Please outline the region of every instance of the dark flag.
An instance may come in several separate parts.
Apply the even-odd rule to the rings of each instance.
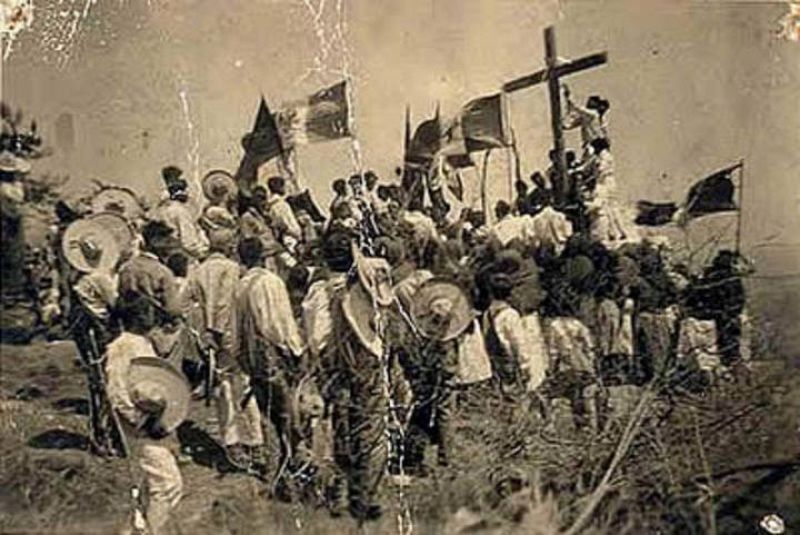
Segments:
[[[442,135],[442,130],[438,106],[434,117],[419,124],[410,140],[405,158],[407,163],[414,164],[427,168],[432,162],[436,153],[441,149]]]
[[[321,223],[325,221],[325,217],[307,189],[302,192],[294,195],[287,196],[287,202],[290,206],[296,215],[300,210],[306,212],[314,222]]]
[[[742,162],[734,165],[716,172],[695,183],[689,190],[686,200],[682,206],[669,202],[660,202],[640,201],[636,204],[638,212],[635,220],[636,224],[647,226],[659,226],[674,222],[682,225],[692,219],[715,213],[739,210],[734,199],[736,187],[732,179],[732,173],[742,167]]]
[[[253,130],[242,138],[242,145],[245,151],[235,177],[240,190],[244,195],[248,196],[257,179],[257,171],[260,166],[283,153],[283,146],[276,122],[263,96],[262,96],[256,119],[253,126]]]
[[[679,208],[677,204],[672,202],[664,202],[660,203],[647,201],[639,201],[637,204],[637,215],[635,221],[636,225],[651,226],[661,226],[672,222],[673,217]]]
[[[474,166],[474,162],[471,157],[469,153],[464,154],[459,154],[447,155],[447,163],[456,169],[460,169]]]
[[[509,146],[511,144],[508,123],[502,94],[493,95],[472,100],[463,107],[459,117],[462,135],[468,152]]]
[[[689,190],[685,206],[686,213],[689,218],[694,218],[713,213],[738,210],[734,200],[735,188],[731,175],[742,164],[737,165],[718,171],[696,183]]]

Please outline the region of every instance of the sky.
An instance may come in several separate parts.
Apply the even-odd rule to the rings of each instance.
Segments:
[[[470,99],[496,92],[504,81],[543,68],[543,28],[550,24],[556,27],[559,57],[573,58],[606,49],[610,63],[565,79],[578,99],[597,92],[610,100],[609,122],[620,193],[624,199],[681,200],[692,181],[741,159],[745,160],[742,223],[744,250],[762,259],[764,274],[800,273],[800,239],[794,235],[800,221],[800,105],[800,43],[778,38],[777,32],[788,5],[776,2],[595,0],[224,0],[36,0],[33,26],[17,36],[4,64],[3,96],[36,118],[54,155],[36,162],[36,171],[71,176],[70,188],[86,186],[91,178],[127,185],[155,197],[161,187],[160,168],[176,163],[194,180],[213,168],[235,169],[241,155],[240,138],[251,126],[262,93],[273,108],[351,76],[357,145],[363,164],[389,181],[401,159],[404,110],[409,104],[415,123],[431,116],[438,103],[444,117],[451,117]],[[544,166],[551,141],[546,88],[539,86],[510,95],[510,110],[525,176]],[[302,147],[298,155],[301,179],[326,206],[330,180],[354,171],[352,139]],[[499,153],[490,160],[491,201],[508,196],[507,154]],[[474,185],[476,175],[468,172],[467,181]],[[707,224],[730,225],[731,219]],[[574,133],[567,142],[579,144]]]

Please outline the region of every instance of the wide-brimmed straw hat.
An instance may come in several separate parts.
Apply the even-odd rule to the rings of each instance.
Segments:
[[[92,213],[112,212],[122,216],[130,221],[136,220],[144,214],[144,209],[137,196],[131,189],[123,187],[114,186],[104,188],[94,195],[90,202]]]
[[[0,152],[0,172],[13,173],[26,173],[30,171],[31,167],[30,163],[25,159],[17,156],[9,151]]]
[[[127,221],[122,216],[112,213],[99,213],[77,220],[70,224],[65,231],[62,241],[62,251],[68,263],[76,270],[87,273],[98,269],[109,271],[115,267],[123,254],[130,252],[134,239],[133,233]]]
[[[130,363],[128,381],[128,390],[133,403],[141,408],[153,405],[162,405],[163,409],[160,420],[165,430],[169,432],[173,431],[187,418],[191,393],[191,389],[183,373],[162,358],[151,356],[141,356],[133,359]]]
[[[411,317],[418,330],[426,337],[441,341],[451,340],[462,334],[471,323],[475,316],[471,303],[468,297],[459,286],[451,282],[439,279],[431,279],[423,284],[413,296],[411,308]]]
[[[217,169],[209,172],[202,178],[202,186],[203,192],[207,199],[213,204],[217,204],[226,199],[230,199],[237,194],[238,190],[234,177],[228,171]]]
[[[377,305],[385,307],[391,305],[394,300],[394,294],[392,289],[391,276],[391,267],[386,259],[378,257],[369,257],[363,254],[353,242],[352,247],[353,253],[360,283]]]
[[[351,286],[344,294],[342,298],[342,311],[348,323],[361,345],[377,358],[383,354],[383,343],[378,330],[378,322],[379,317],[372,298],[361,284],[357,283]]]

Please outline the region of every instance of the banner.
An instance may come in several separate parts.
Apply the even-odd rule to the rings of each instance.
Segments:
[[[319,91],[303,101],[288,104],[275,115],[283,142],[288,147],[338,139],[350,136],[349,111],[346,80]]]
[[[646,201],[639,201],[637,204],[637,215],[634,222],[638,225],[647,226],[660,226],[668,224],[673,221],[673,216],[678,212],[679,208],[677,204],[672,202],[662,202],[662,203]]]
[[[507,118],[505,101],[502,93],[472,100],[464,106],[457,120],[460,124],[461,136],[464,140],[467,152],[472,152],[494,148],[506,147],[511,145],[511,136]]]
[[[635,220],[636,224],[647,226],[662,226],[673,222],[683,225],[692,219],[715,213],[740,210],[734,199],[736,187],[732,179],[732,173],[742,167],[742,162],[730,167],[715,172],[692,185],[682,206],[672,202],[654,202],[642,200],[637,203],[637,215]]]
[[[405,156],[406,163],[415,164],[422,166],[426,168],[431,164],[434,158],[440,149],[442,141],[442,131],[438,108],[434,117],[419,124],[410,139]]]
[[[243,194],[248,195],[252,186],[256,183],[258,168],[270,160],[284,153],[284,149],[276,122],[263,96],[262,97],[252,131],[243,137],[241,143],[245,151],[235,176],[238,185]]]
[[[735,187],[731,177],[732,172],[740,166],[739,165],[719,171],[694,184],[689,190],[685,206],[686,215],[690,218],[694,218],[713,213],[738,210],[734,201]]]

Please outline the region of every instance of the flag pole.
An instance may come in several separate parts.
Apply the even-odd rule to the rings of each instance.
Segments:
[[[739,184],[738,207],[738,213],[736,235],[736,253],[739,254],[741,249],[741,242],[743,211],[744,175],[745,177],[744,168],[744,159],[742,158],[739,163]]]
[[[488,164],[492,149],[488,149],[484,155],[483,165],[482,166],[480,190],[481,196],[481,205],[486,221],[487,226],[489,222],[488,192],[487,190],[487,178]]]
[[[510,147],[506,147],[505,154],[506,152],[506,158],[508,181],[508,199],[510,204],[513,203],[514,191],[514,181],[513,160],[513,156]]]

